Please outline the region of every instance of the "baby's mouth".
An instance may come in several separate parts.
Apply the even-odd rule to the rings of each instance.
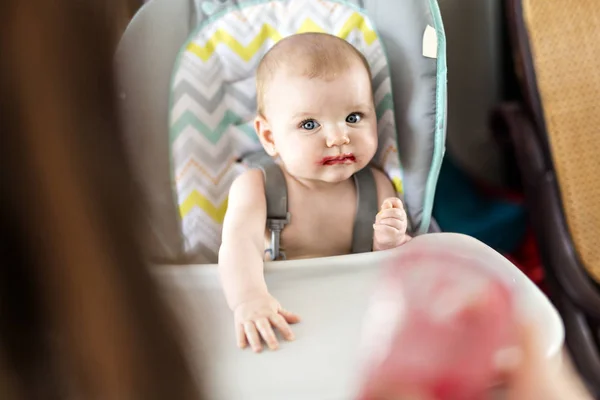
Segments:
[[[345,154],[341,154],[337,156],[333,157],[324,157],[320,162],[321,165],[329,165],[346,164],[350,164],[356,162],[355,156],[351,153],[347,153]]]

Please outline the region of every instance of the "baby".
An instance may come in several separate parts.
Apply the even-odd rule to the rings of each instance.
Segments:
[[[266,152],[277,161],[284,175],[288,193],[288,209],[292,217],[281,233],[281,245],[288,259],[324,257],[351,253],[353,227],[357,206],[357,195],[352,175],[365,168],[371,168],[376,187],[379,212],[374,220],[372,250],[394,249],[411,239],[407,234],[407,216],[391,182],[385,174],[369,165],[377,149],[378,141],[376,111],[373,99],[370,69],[363,55],[345,40],[324,33],[305,33],[290,36],[280,41],[267,52],[258,67],[256,78],[258,111],[254,127]],[[294,336],[289,325],[300,321],[298,316],[286,310],[269,294],[263,272],[265,250],[269,245],[269,233],[266,229],[265,177],[260,169],[250,169],[239,176],[231,185],[219,254],[219,269],[226,301],[233,312],[238,345],[243,348],[249,344],[255,352],[262,351],[262,340],[273,350],[279,345],[273,329],[277,328],[286,340],[293,340]]]

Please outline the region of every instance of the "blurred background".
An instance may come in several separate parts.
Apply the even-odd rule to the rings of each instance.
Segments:
[[[117,88],[102,86],[113,78],[108,61],[132,17],[147,1],[106,2],[106,16],[97,26],[68,16],[90,15],[100,11],[83,5],[69,7],[64,19],[42,1],[4,0],[0,7],[2,65],[0,130],[20,132],[15,136],[3,136],[0,157],[2,180],[2,267],[0,278],[0,329],[4,334],[0,357],[0,372],[7,364],[25,378],[0,377],[0,398],[64,398],[64,392],[84,394],[75,398],[165,398],[179,391],[179,398],[195,398],[193,377],[187,375],[187,361],[178,344],[179,333],[162,304],[144,264],[146,229],[141,215],[128,215],[128,202],[138,198],[134,169],[122,152],[126,139],[118,135],[101,142],[101,127],[120,132],[116,104],[108,99]],[[565,321],[568,348],[577,368],[595,394],[600,394],[600,326],[600,251],[600,198],[598,161],[592,153],[600,149],[597,130],[600,81],[594,74],[600,48],[592,39],[600,36],[600,17],[592,1],[522,0],[438,0],[446,32],[448,61],[448,116],[446,153],[438,182],[433,214],[442,231],[463,233],[477,238],[506,256],[550,297]],[[41,74],[21,66],[40,64],[44,56],[57,62],[56,77],[70,77],[78,85],[66,99],[40,98],[23,115],[15,112],[17,85]],[[51,119],[28,127],[24,120],[55,104],[63,104],[62,112],[77,104],[84,110],[103,110],[96,137],[77,139],[89,124],[82,119],[87,115],[69,116],[80,124],[62,125]],[[533,71],[553,63],[550,55],[556,48],[561,58],[576,60],[561,70],[537,76],[545,84],[553,80],[562,82],[544,93],[566,93],[565,99],[577,98],[579,92],[587,95],[585,104],[566,105],[557,111],[541,100]],[[71,168],[34,168],[59,164],[61,153],[51,151],[58,142],[74,148],[82,173],[73,175],[82,188],[80,194],[65,190],[71,197],[59,197],[60,187],[37,185],[46,180],[59,182]],[[56,352],[55,334],[64,328],[73,349],[47,363],[30,362],[36,355]],[[529,34],[540,58],[537,65],[526,57],[532,53],[524,37],[523,3],[530,5]],[[99,245],[65,258],[55,249],[76,249],[88,239]],[[565,135],[553,118],[581,114]],[[83,387],[70,389],[62,380],[67,373],[81,374]],[[32,58],[18,61],[16,48],[42,43],[28,53]],[[51,208],[52,202],[34,202],[41,198],[65,201],[82,207]],[[108,367],[122,363],[138,372],[123,377]],[[67,233],[55,227],[59,213],[73,223]],[[19,224],[34,226],[37,217],[41,221],[37,233],[18,231]],[[42,134],[47,126],[65,134],[52,141]],[[556,136],[564,150],[557,156],[547,141]],[[18,159],[10,149],[30,150],[31,159]],[[95,289],[92,298],[74,283],[84,281]],[[98,237],[84,237],[92,223],[100,224]],[[52,23],[67,47],[52,43]],[[70,46],[85,57],[60,57]],[[91,78],[77,75],[77,66],[95,71]],[[100,221],[85,220],[90,209],[99,211]],[[111,329],[109,338],[98,334],[109,323],[121,328]],[[11,23],[26,14],[37,17],[20,25]],[[48,28],[21,34],[19,26]],[[97,273],[82,274],[79,266],[84,264]],[[44,87],[55,78],[30,81]],[[119,299],[107,313],[106,299]],[[120,184],[124,188],[122,198],[113,193]],[[546,36],[554,40],[548,50],[544,43]],[[133,344],[132,337],[144,337],[143,343]],[[153,356],[144,352],[148,347],[157,351]],[[98,183],[94,190],[86,186],[89,182]],[[568,149],[569,138],[579,138]],[[561,158],[562,154],[571,154],[572,160]],[[109,168],[102,168],[107,159],[111,160]],[[574,15],[563,24],[560,18]],[[107,41],[94,41],[103,34]],[[589,30],[580,33],[578,25]]]

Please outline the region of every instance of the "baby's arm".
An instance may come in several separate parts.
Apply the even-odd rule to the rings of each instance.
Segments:
[[[282,309],[278,302],[269,294],[264,277],[263,265],[264,253],[264,237],[266,222],[266,201],[264,193],[264,178],[261,170],[249,170],[238,177],[232,184],[229,195],[227,212],[223,223],[222,243],[219,253],[219,271],[226,300],[234,315],[238,345],[243,348],[249,343],[254,351],[260,351],[262,347],[260,337],[266,341],[270,348],[276,348],[278,344],[271,325],[276,326],[287,340],[294,339],[288,324],[297,322],[298,317]]]
[[[407,233],[407,215],[401,201],[397,196],[395,189],[390,180],[383,172],[373,167],[372,169],[376,185],[380,211],[377,215],[374,225],[374,233],[373,250],[375,251],[388,249],[398,247],[409,241],[411,238]]]
[[[239,176],[232,184],[229,194],[227,211],[223,222],[222,242],[219,252],[219,267],[223,288],[228,305],[233,310],[238,305],[249,298],[267,294],[267,289],[263,274],[264,234],[266,223],[266,202],[264,194],[263,176],[261,170],[250,170]]]

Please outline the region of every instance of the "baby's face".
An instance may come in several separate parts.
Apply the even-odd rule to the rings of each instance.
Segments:
[[[283,71],[276,73],[265,94],[265,117],[272,134],[275,149],[286,169],[291,175],[300,180],[335,183],[350,178],[353,174],[367,165],[374,156],[378,144],[376,113],[373,101],[369,73],[357,61],[356,65],[341,73],[332,80],[307,77]]]

